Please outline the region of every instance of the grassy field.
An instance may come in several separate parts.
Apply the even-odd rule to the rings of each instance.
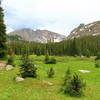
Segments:
[[[58,62],[57,64],[53,65],[44,64],[43,61],[44,57],[42,56],[39,57],[35,56],[31,56],[31,57],[34,61],[34,62],[38,67],[38,73],[39,77],[37,79],[27,78],[22,82],[18,83],[15,82],[14,77],[16,77],[19,72],[19,66],[20,62],[19,57],[15,57],[15,62],[17,66],[12,70],[10,71],[4,71],[6,70],[0,71],[0,100],[100,100],[100,70],[99,68],[95,68],[94,61],[94,57],[90,58],[70,57],[56,57],[56,58]],[[68,67],[72,70],[72,73],[77,73],[85,80],[87,84],[85,92],[85,96],[79,98],[71,97],[68,95],[64,95],[64,94],[60,92],[61,85],[63,80],[63,78]],[[47,71],[50,67],[54,67],[55,71],[55,74],[54,78],[49,79],[48,77],[47,79]],[[43,84],[43,81],[48,81],[53,83],[55,85],[51,86],[50,86]],[[89,73],[82,73],[77,70],[82,70],[80,69],[92,71]]]

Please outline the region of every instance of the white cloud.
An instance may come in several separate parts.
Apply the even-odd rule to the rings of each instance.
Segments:
[[[11,27],[7,27],[7,34],[8,34],[13,31],[14,31]]]
[[[29,27],[34,29],[38,28],[43,29],[50,29],[50,30],[64,34],[66,34],[68,33],[75,27],[79,24],[82,23],[86,23],[98,20],[100,20],[100,12],[99,14],[100,8],[100,0],[4,0],[3,2],[3,6],[5,9],[5,23],[6,23],[8,27],[12,27],[12,28],[16,29],[24,27]]]

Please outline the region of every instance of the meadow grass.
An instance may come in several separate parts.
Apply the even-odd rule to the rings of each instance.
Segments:
[[[59,57],[55,57],[57,60],[57,64],[43,64],[44,56],[33,56],[33,55],[29,57],[32,59],[37,66],[38,68],[38,78],[36,79],[31,78],[27,78],[22,82],[16,83],[14,79],[19,73],[19,68],[21,61],[20,62],[20,57],[18,56],[15,57],[15,62],[16,66],[13,70],[9,71],[4,70],[0,71],[0,100],[100,100],[100,70],[99,68],[95,68],[94,57],[89,58],[71,57],[63,57],[65,56]],[[68,95],[66,95],[61,92],[60,93],[61,84],[62,84],[65,73],[68,68],[70,68],[72,72],[72,74],[77,73],[85,80],[87,85],[85,90],[84,91],[84,96],[83,96],[79,98],[71,97]],[[55,70],[55,74],[54,78],[48,78],[47,76],[47,72],[50,67],[53,67]],[[43,80],[48,81],[53,83],[53,86],[50,86],[43,84]],[[87,70],[92,71],[89,73],[82,73],[77,70],[82,70]]]

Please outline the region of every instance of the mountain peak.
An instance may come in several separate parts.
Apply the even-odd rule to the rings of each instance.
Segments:
[[[92,23],[91,23],[84,25],[86,24],[80,24],[78,27],[71,31],[70,35],[66,38],[68,39],[70,39],[77,38],[82,36],[86,36],[93,35],[91,36],[99,35],[100,33],[100,21],[96,21]]]
[[[21,37],[23,41],[24,40],[31,42],[34,41],[32,42],[46,43],[48,43],[46,42],[50,40],[52,42],[59,42],[66,39],[66,36],[53,32],[46,30],[41,30],[39,29],[35,31],[31,29],[26,28],[22,28],[24,29],[17,30],[8,34],[11,36],[12,35],[17,35]]]

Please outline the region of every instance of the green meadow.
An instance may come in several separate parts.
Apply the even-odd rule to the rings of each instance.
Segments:
[[[3,70],[0,71],[0,100],[100,100],[100,70],[99,68],[95,68],[95,60],[94,62],[95,57],[88,58],[84,57],[85,58],[75,57],[63,57],[65,56],[59,57],[55,57],[57,60],[57,64],[44,64],[44,56],[30,56],[30,57],[36,65],[38,69],[37,71],[38,75],[38,76],[36,79],[32,78],[27,78],[23,81],[18,83],[13,79],[18,76],[19,72],[20,64],[21,63],[20,58],[19,56],[15,56],[15,61],[14,59],[16,66],[13,70],[9,71]],[[83,78],[86,83],[86,88],[84,91],[84,96],[78,98],[74,97],[71,97],[68,95],[63,94],[60,90],[62,86],[62,84],[64,77],[65,73],[68,68],[70,68],[72,73],[72,74],[77,73]],[[53,67],[55,71],[55,76],[52,78],[48,78],[47,76],[47,72],[51,66],[52,67]],[[43,81],[47,81],[53,83],[52,87],[48,85],[43,83]],[[87,70],[91,71],[88,73],[83,73],[78,71],[80,70]]]

